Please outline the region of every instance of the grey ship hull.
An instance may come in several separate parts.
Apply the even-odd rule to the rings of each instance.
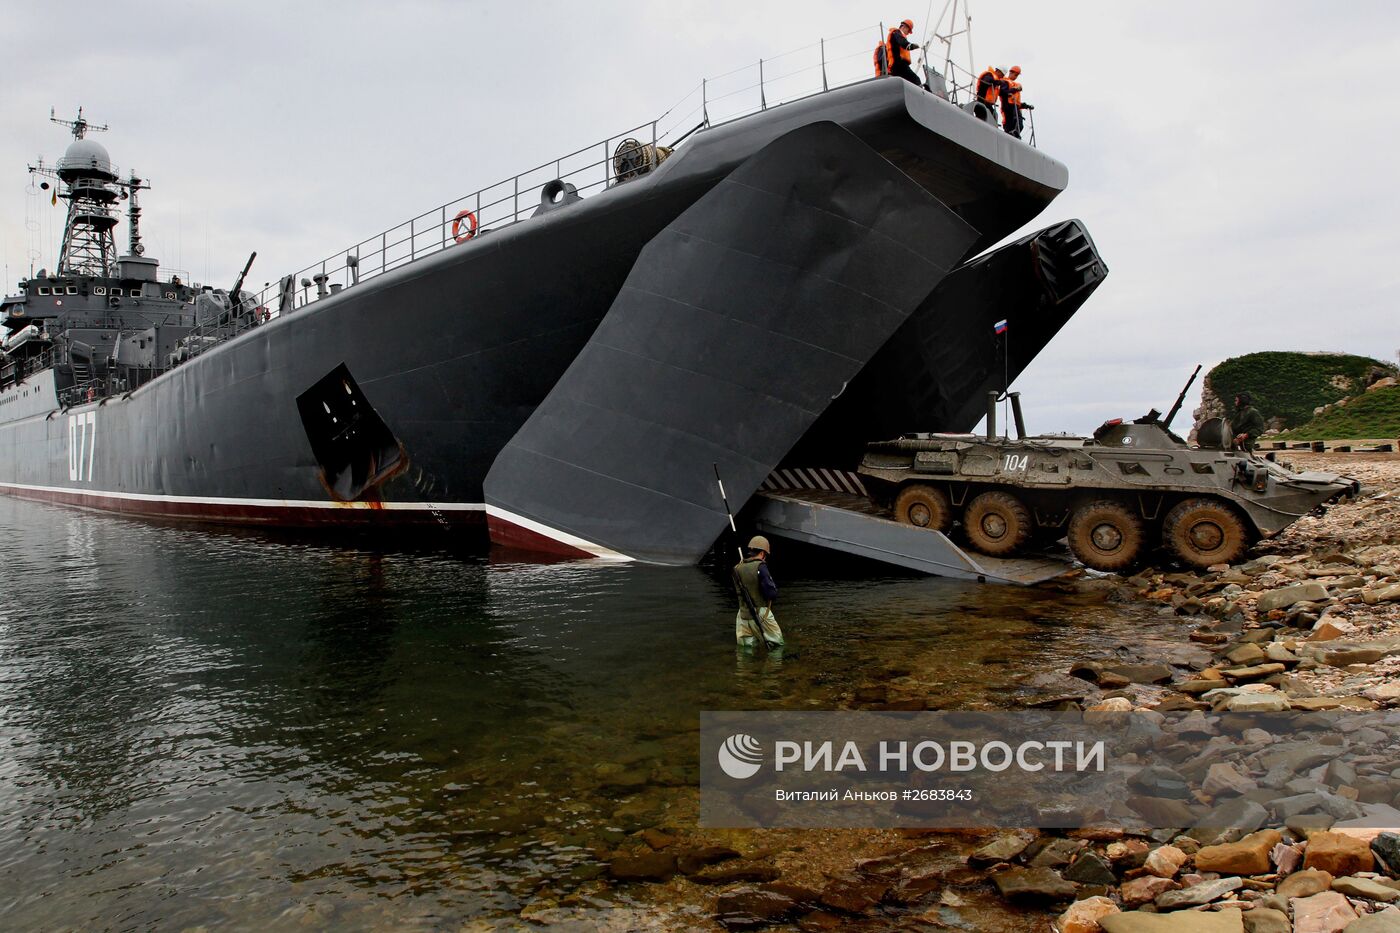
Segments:
[[[845,129],[964,221],[974,231],[962,255],[974,254],[1032,219],[1066,185],[1067,173],[1060,163],[896,78],[845,88],[701,132],[652,173],[381,275],[257,327],[176,367],[130,393],[68,408],[57,406],[41,372],[0,396],[0,491],[37,499],[136,515],[290,525],[333,523],[479,523],[485,515],[483,481],[494,462],[588,344],[648,242],[752,155],[794,129],[830,121]],[[361,399],[374,409],[362,430],[318,443],[297,402],[343,366]]]

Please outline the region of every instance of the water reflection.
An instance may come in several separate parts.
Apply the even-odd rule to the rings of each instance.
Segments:
[[[871,679],[898,681],[943,705],[990,705],[1026,667],[1062,665],[1094,629],[1122,624],[1121,615],[1059,596],[878,573],[795,549],[774,559],[789,650],[784,658],[734,656],[732,598],[724,569],[501,563],[428,544],[409,546],[163,527],[0,499],[0,530],[11,543],[0,584],[0,803],[10,818],[0,828],[0,909],[11,926],[134,928],[308,923],[367,929],[418,924],[434,927],[513,912],[542,889],[564,893],[596,876],[599,852],[644,826],[692,821],[699,710],[831,707]]]

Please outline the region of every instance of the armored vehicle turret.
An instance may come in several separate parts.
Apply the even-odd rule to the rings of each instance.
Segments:
[[[1199,568],[1238,561],[1256,540],[1274,536],[1300,517],[1339,498],[1356,495],[1360,485],[1353,479],[1327,472],[1297,472],[1271,459],[1232,447],[1230,427],[1219,418],[1202,426],[1194,447],[1175,434],[1156,409],[1130,423],[1117,419],[1103,424],[1090,438],[1060,435],[1025,436],[1018,393],[1010,393],[1018,437],[996,437],[996,394],[990,395],[987,434],[918,434],[870,444],[858,472],[871,495],[900,521],[947,533],[959,522],[971,547],[990,556],[1010,556],[1034,542],[1065,538],[1077,559],[1096,570],[1119,571],[1132,566],[1159,543],[1181,562]]]

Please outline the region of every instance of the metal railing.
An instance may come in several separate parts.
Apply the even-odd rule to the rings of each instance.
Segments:
[[[36,374],[62,366],[68,366],[74,380],[71,385],[57,388],[57,400],[63,409],[123,394],[148,383],[173,367],[167,361],[157,360],[151,366],[139,367],[133,366],[125,367],[119,372],[116,364],[108,357],[85,362],[75,359],[66,347],[50,347],[40,353],[24,358],[0,358],[0,390],[20,385]],[[112,330],[116,336],[132,330],[129,322],[97,321],[84,326]]]
[[[639,173],[617,169],[616,145],[630,138],[642,145],[654,168],[659,147],[676,146],[696,131],[872,79],[873,47],[886,37],[882,23],[826,39],[705,79],[659,117],[438,206],[342,250],[293,274],[293,309],[472,239],[529,218],[541,205],[544,187],[563,181],[581,196],[606,190]],[[281,282],[268,284],[229,322],[197,328],[187,348],[189,358],[280,313]],[[967,82],[951,82],[951,101],[964,89],[970,94],[974,76]],[[471,229],[468,211],[476,224]]]
[[[354,244],[294,274],[297,308],[322,296],[333,283],[347,288],[458,244],[468,222],[463,216],[454,235],[454,223],[465,210],[476,218],[476,236],[527,219],[540,206],[543,187],[558,180],[573,185],[581,196],[607,189],[623,181],[613,165],[616,145],[629,138],[652,147],[675,145],[696,129],[722,123],[871,78],[871,51],[881,34],[878,26],[869,26],[703,80],[659,117],[418,214],[403,223]],[[254,295],[253,306],[277,312],[280,283],[271,283]]]

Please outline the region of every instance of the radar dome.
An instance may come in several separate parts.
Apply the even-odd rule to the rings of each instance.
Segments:
[[[112,181],[116,178],[116,172],[108,153],[104,146],[92,139],[84,138],[75,140],[67,149],[56,166],[61,178],[67,181],[74,177],[98,175]]]

